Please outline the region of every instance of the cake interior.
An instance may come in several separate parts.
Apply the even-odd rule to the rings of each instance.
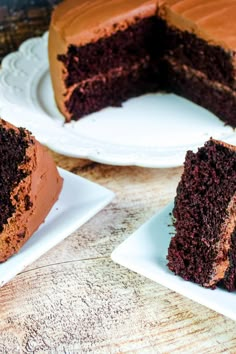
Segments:
[[[148,63],[156,58],[157,54],[157,47],[153,45],[153,39],[157,36],[158,32],[156,18],[155,16],[138,20],[125,30],[119,30],[109,37],[102,38],[95,42],[84,45],[79,47],[74,45],[70,45],[66,54],[64,55],[59,55],[58,58],[65,66],[67,72],[65,82],[67,88],[79,82],[82,82],[99,74],[107,74],[111,69],[118,68],[129,68],[143,60]]]
[[[210,140],[204,147],[199,149],[197,153],[188,152],[186,156],[185,167],[183,175],[178,187],[173,214],[175,219],[174,224],[176,230],[176,234],[171,240],[168,252],[168,267],[176,274],[184,278],[205,286],[214,288],[219,281],[228,273],[228,279],[232,278],[230,271],[233,262],[235,262],[235,254],[229,255],[229,251],[232,241],[232,236],[235,226],[235,220],[231,218],[235,208],[234,194],[236,189],[236,153],[233,149],[229,149],[225,146],[214,141]],[[229,290],[234,280],[229,281],[224,284]]]
[[[198,38],[196,34],[180,30],[174,27],[170,27],[165,20],[158,18],[159,35],[162,40],[161,69],[163,76],[162,82],[163,84],[163,90],[182,96],[207,109],[216,115],[226,123],[234,128],[236,127],[236,95],[234,90],[235,86],[235,52],[229,50],[225,50],[221,47],[216,45],[207,43],[204,39]]]
[[[208,80],[215,82],[219,82],[223,85],[234,89],[236,85],[235,80],[235,68],[233,62],[234,62],[235,52],[224,49],[218,45],[208,43],[203,39],[198,37],[195,33],[191,33],[187,31],[183,31],[173,26],[169,26],[167,22],[161,18],[157,18],[158,24],[158,31],[162,39],[161,48],[162,46],[162,56],[164,56],[167,61],[170,59],[179,65],[191,68],[204,74]]]
[[[156,71],[151,68],[150,64],[140,63],[126,70],[123,69],[121,73],[119,69],[111,70],[106,76],[98,75],[92,80],[87,80],[75,87],[69,98],[65,103],[67,110],[71,115],[71,119],[77,120],[77,119],[95,111],[98,111],[108,106],[120,107],[124,101],[130,98],[139,96],[147,92],[156,92],[160,87],[158,78],[159,74],[157,70]]]
[[[163,61],[162,66],[165,73],[165,89],[163,86],[163,90],[174,93],[187,99],[207,109],[216,115],[226,124],[236,128],[236,95],[234,91],[228,87],[224,87],[219,83],[210,81],[205,77],[191,68],[187,68],[169,59]]]
[[[12,129],[6,129],[2,123],[0,126],[0,153],[1,157],[0,172],[0,198],[1,202],[0,209],[0,232],[2,232],[5,224],[7,224],[7,220],[13,215],[15,211],[15,207],[12,202],[11,198],[11,194],[14,189],[19,183],[23,179],[27,176],[28,172],[21,168],[19,166],[25,163],[27,158],[25,154],[27,149],[29,145],[26,135],[23,129],[19,128],[19,131]],[[26,210],[30,207],[31,203],[28,196],[25,196],[25,202]],[[17,194],[13,197],[17,200]]]
[[[158,39],[158,31],[156,17],[152,16],[144,19],[136,19],[136,22],[123,31],[119,30],[109,37],[100,39],[94,43],[90,43],[80,47],[71,45],[65,55],[59,55],[57,59],[63,63],[65,72],[65,84],[67,92],[65,94],[65,105],[71,118],[76,120],[85,115],[103,108],[107,106],[120,106],[124,100],[149,92],[157,92],[160,88],[160,75],[158,63],[158,46],[153,45],[153,39]]]

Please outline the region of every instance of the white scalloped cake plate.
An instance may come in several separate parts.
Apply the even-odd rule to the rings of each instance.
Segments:
[[[190,149],[195,150],[211,137],[232,143],[236,143],[236,135],[230,127],[226,127],[218,118],[206,110],[184,99],[173,94],[150,94],[129,100],[123,104],[122,108],[107,108],[70,124],[64,124],[64,119],[57,109],[54,99],[50,80],[47,50],[47,33],[42,37],[30,39],[23,43],[17,52],[11,54],[4,58],[0,72],[0,113],[3,118],[17,125],[21,125],[31,130],[36,137],[55,151],[68,156],[86,158],[99,162],[117,165],[137,165],[147,167],[173,167],[182,165],[186,151]],[[16,107],[26,108],[28,113],[19,112]],[[11,104],[17,106],[12,109]]]
[[[58,200],[54,205],[44,222],[34,234],[26,243],[17,254],[8,259],[5,263],[0,263],[0,287],[7,283],[25,268],[64,239],[81,226],[96,214],[108,204],[109,204],[114,197],[114,193],[107,189],[95,183],[59,168],[59,172],[64,180],[63,187]]]
[[[166,257],[170,240],[174,232],[172,224],[171,215],[173,207],[173,201],[161,211],[155,215],[130,236],[120,245],[114,250],[111,256],[112,260],[117,263],[168,288],[205,306],[236,321],[235,292],[229,292],[223,289],[218,288],[214,290],[204,288],[196,284],[184,280],[180,277],[176,276],[168,269]]]

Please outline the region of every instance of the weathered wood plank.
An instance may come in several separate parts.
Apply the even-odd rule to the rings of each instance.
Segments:
[[[67,262],[27,271],[20,275],[10,284],[1,290],[1,307],[0,336],[0,343],[15,350],[19,349],[27,353],[34,352],[63,352],[82,353],[86,352],[99,353],[122,353],[131,352],[140,353],[144,352],[151,353],[218,353],[233,352],[236,344],[235,333],[236,327],[235,323],[179,295],[112,263],[107,257],[93,260]]]

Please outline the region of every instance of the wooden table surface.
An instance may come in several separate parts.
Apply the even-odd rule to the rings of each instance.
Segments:
[[[9,283],[0,289],[0,353],[149,353],[236,353],[236,323],[158,284],[113,263],[110,258],[111,253],[115,248],[141,225],[170,201],[174,197],[177,184],[182,172],[182,167],[170,169],[150,169],[138,167],[120,167],[100,164],[90,161],[66,157],[52,152],[57,165],[76,174],[107,187],[115,192],[116,196],[112,203],[66,239],[18,275]],[[0,43],[11,42],[8,48],[15,48],[14,37],[12,33],[1,30],[0,35]],[[54,3],[45,1],[40,11],[46,11]],[[21,32],[16,28],[19,39],[29,35],[28,31]],[[0,12],[12,16],[4,3],[5,9],[1,11],[1,0],[0,5]],[[11,20],[1,17],[5,25]],[[18,1],[11,1],[16,5]]]

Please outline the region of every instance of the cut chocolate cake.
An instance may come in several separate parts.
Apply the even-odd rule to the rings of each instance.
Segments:
[[[201,148],[195,153],[187,151],[183,174],[177,190],[173,212],[174,224],[176,232],[172,238],[169,246],[167,259],[169,269],[186,280],[192,281],[206,287],[215,288],[219,283],[231,291],[236,289],[236,147],[222,142],[211,139]]]
[[[45,219],[51,208],[58,198],[62,185],[62,180],[58,173],[54,162],[48,151],[26,130],[22,128],[18,128],[0,119],[0,153],[1,157],[0,168],[0,198],[1,202],[0,209],[0,262],[4,262],[11,256],[16,253],[38,228]]]
[[[124,100],[151,91],[156,92],[160,87],[159,72],[156,64],[157,46],[153,45],[157,35],[156,0],[141,0],[129,1],[119,0],[111,1],[97,0],[92,2],[86,0],[76,1],[65,1],[57,8],[52,17],[49,35],[49,52],[51,76],[57,104],[68,121],[72,119],[76,120],[85,115],[108,106],[120,106]]]
[[[52,17],[49,34],[49,48],[50,70],[56,103],[68,122],[79,118],[108,106],[119,106],[129,98],[146,93],[160,91],[173,92],[187,98],[211,111],[227,124],[236,127],[236,20],[236,5],[235,0],[117,0],[112,1],[108,0],[66,0],[56,8]]]

